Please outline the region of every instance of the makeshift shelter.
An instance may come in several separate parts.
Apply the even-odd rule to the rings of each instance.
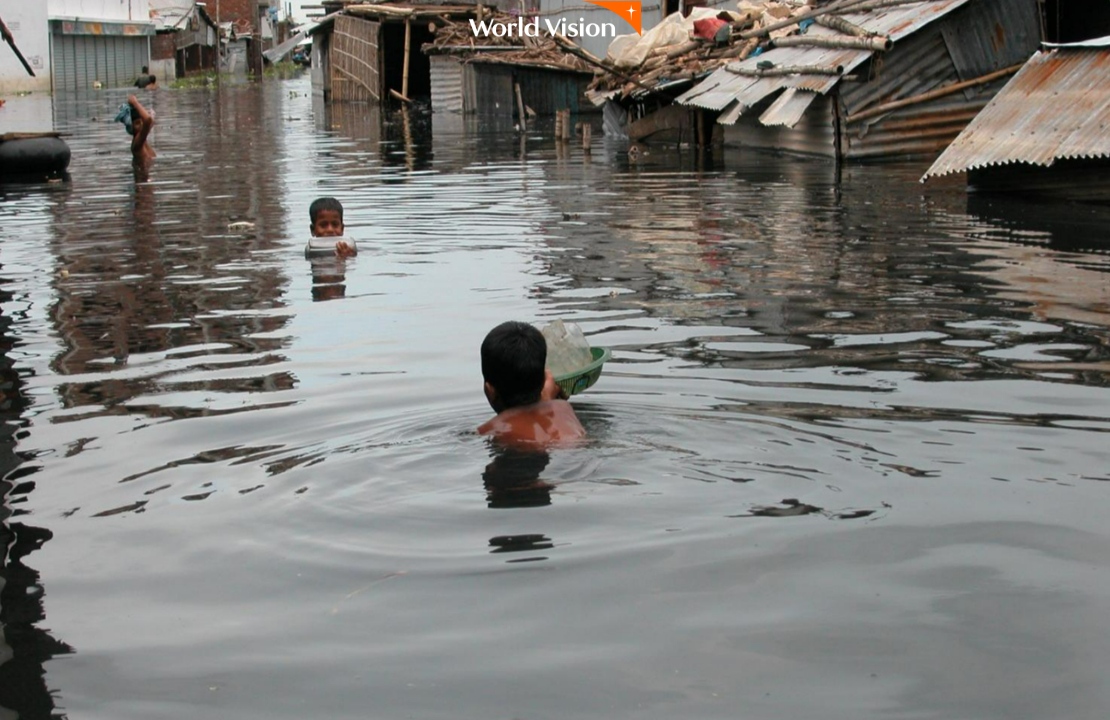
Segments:
[[[330,101],[381,102],[392,95],[411,99],[431,96],[431,67],[428,57],[420,51],[421,46],[432,41],[434,36],[429,27],[475,16],[475,6],[455,5],[398,5],[351,5],[324,18],[309,31],[313,41],[312,70],[313,91]]]
[[[423,47],[430,60],[432,107],[435,112],[510,116],[523,114],[551,115],[560,110],[569,110],[574,113],[593,111],[593,107],[585,100],[585,91],[593,76],[593,67],[565,50],[550,35],[501,37],[493,35],[475,37],[468,23],[451,23],[436,29],[433,41]],[[512,22],[509,16],[492,13],[493,22]],[[485,19],[491,19],[491,12],[485,11]]]
[[[946,147],[1038,45],[1040,38],[1040,19],[1036,0],[842,0],[794,14],[783,26],[815,20],[802,32],[766,41],[774,25],[752,33],[751,38],[762,38],[759,52],[720,68],[676,99],[678,103],[718,114],[726,143],[848,159],[896,158],[934,155]]]
[[[1110,36],[1094,40],[1060,45],[1046,44],[968,125],[923,176],[922,180],[967,171],[969,189],[1018,193],[1081,201],[1110,203],[1110,53]]]
[[[169,38],[172,42],[173,52],[172,58],[173,76],[182,77],[195,73],[216,70],[219,60],[218,30],[215,22],[208,14],[204,7],[195,2],[184,2],[180,0],[149,0],[151,20],[155,23],[157,36]],[[151,71],[163,77],[170,75],[155,68],[155,59],[152,52]]]

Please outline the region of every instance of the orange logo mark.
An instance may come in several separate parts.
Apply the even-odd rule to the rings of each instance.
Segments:
[[[642,35],[642,25],[641,2],[638,0],[585,0],[589,3],[609,10],[622,18],[632,26],[638,34]]]

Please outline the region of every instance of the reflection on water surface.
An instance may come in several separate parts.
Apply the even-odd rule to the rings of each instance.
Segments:
[[[452,120],[313,106],[305,79],[209,91],[158,91],[155,163],[145,181],[132,175],[125,136],[109,120],[123,96],[57,97],[54,116],[74,148],[71,184],[0,189],[5,478],[0,484],[0,528],[6,549],[0,583],[0,707],[24,717],[304,717],[551,717],[1106,717],[1107,539],[1100,511],[1106,491],[1110,311],[1104,241],[1050,208],[983,212],[955,185],[919,186],[920,166],[833,167],[819,161],[729,152],[704,160],[657,150],[631,160],[617,145],[557,153],[542,125],[525,138]],[[586,447],[524,456],[498,450],[472,431],[487,416],[476,351],[487,329],[508,318],[541,321],[569,318],[614,354],[597,386],[573,401],[592,439]],[[360,255],[345,261],[306,261],[308,205],[318,195],[338,196]]]

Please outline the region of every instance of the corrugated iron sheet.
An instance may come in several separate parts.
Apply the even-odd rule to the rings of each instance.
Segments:
[[[962,81],[979,77],[1001,67],[1007,67],[1024,62],[1037,47],[1041,38],[1040,13],[1035,0],[1007,0],[1007,2],[973,2],[959,17],[957,22],[950,17],[938,25]]]
[[[892,112],[873,125],[861,127],[864,123],[850,125],[845,129],[843,146],[845,158],[856,160],[886,158],[935,157],[946,147],[986,104],[991,95],[985,94],[975,100],[967,100],[960,92],[921,104],[907,107]]]
[[[1110,49],[1057,49],[1036,53],[945,151],[922,179],[978,168],[1019,162],[1045,166],[1066,158],[1109,158],[1110,152]]]
[[[957,81],[957,73],[938,28],[927,28],[898,44],[896,52],[889,52],[875,58],[870,73],[871,77],[861,82],[844,82],[837,88],[847,115],[852,115],[874,104],[912,96]]]
[[[815,93],[790,87],[780,95],[764,113],[760,116],[759,121],[766,126],[781,126],[792,129],[801,119],[807,109],[819,95]]]
[[[459,113],[463,112],[463,65],[457,60],[448,56],[432,55],[428,57],[430,62],[430,83],[432,111],[436,113],[452,112]]]
[[[880,35],[886,35],[896,42],[969,2],[969,0],[925,0],[921,2],[844,15],[845,19]],[[777,66],[799,66],[842,67],[845,73],[850,72],[872,56],[873,51],[803,47],[777,48],[735,64],[733,67],[755,70],[758,62],[769,60]],[[679,97],[677,102],[720,111],[735,101],[740,93],[748,90],[754,78],[729,72],[727,67],[719,69],[699,84]],[[793,88],[825,94],[840,81],[837,75],[795,75],[758,79],[772,84],[773,88],[762,97],[780,89]],[[840,35],[836,31],[814,24],[807,32],[817,35]]]
[[[832,105],[835,100],[831,95],[814,95],[815,100],[794,129],[763,125],[753,113],[739,118],[735,125],[723,127],[724,143],[734,146],[777,150],[806,155],[834,157],[836,152],[836,139]]]

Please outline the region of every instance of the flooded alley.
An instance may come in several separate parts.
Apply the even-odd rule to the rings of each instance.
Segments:
[[[148,176],[133,173],[127,135],[114,119],[126,90],[10,99],[7,110],[36,101],[73,148],[69,182],[0,186],[0,281],[4,428],[0,488],[0,716],[24,719],[472,718],[1041,719],[1103,720],[1110,711],[1104,667],[1110,662],[1110,537],[1104,515],[1110,492],[1110,253],[1106,208],[1008,202],[969,195],[958,178],[919,183],[928,163],[849,164],[728,148],[706,158],[657,146],[631,156],[621,143],[557,147],[543,118],[526,131],[353,104],[315,105],[308,78],[151,93],[156,157]],[[483,395],[478,348],[487,330],[506,319],[542,322],[571,319],[612,356],[596,386],[572,401],[590,439],[585,446],[525,457],[503,453],[474,431],[491,413]],[[321,195],[341,199],[357,258],[306,260],[310,202]]]

